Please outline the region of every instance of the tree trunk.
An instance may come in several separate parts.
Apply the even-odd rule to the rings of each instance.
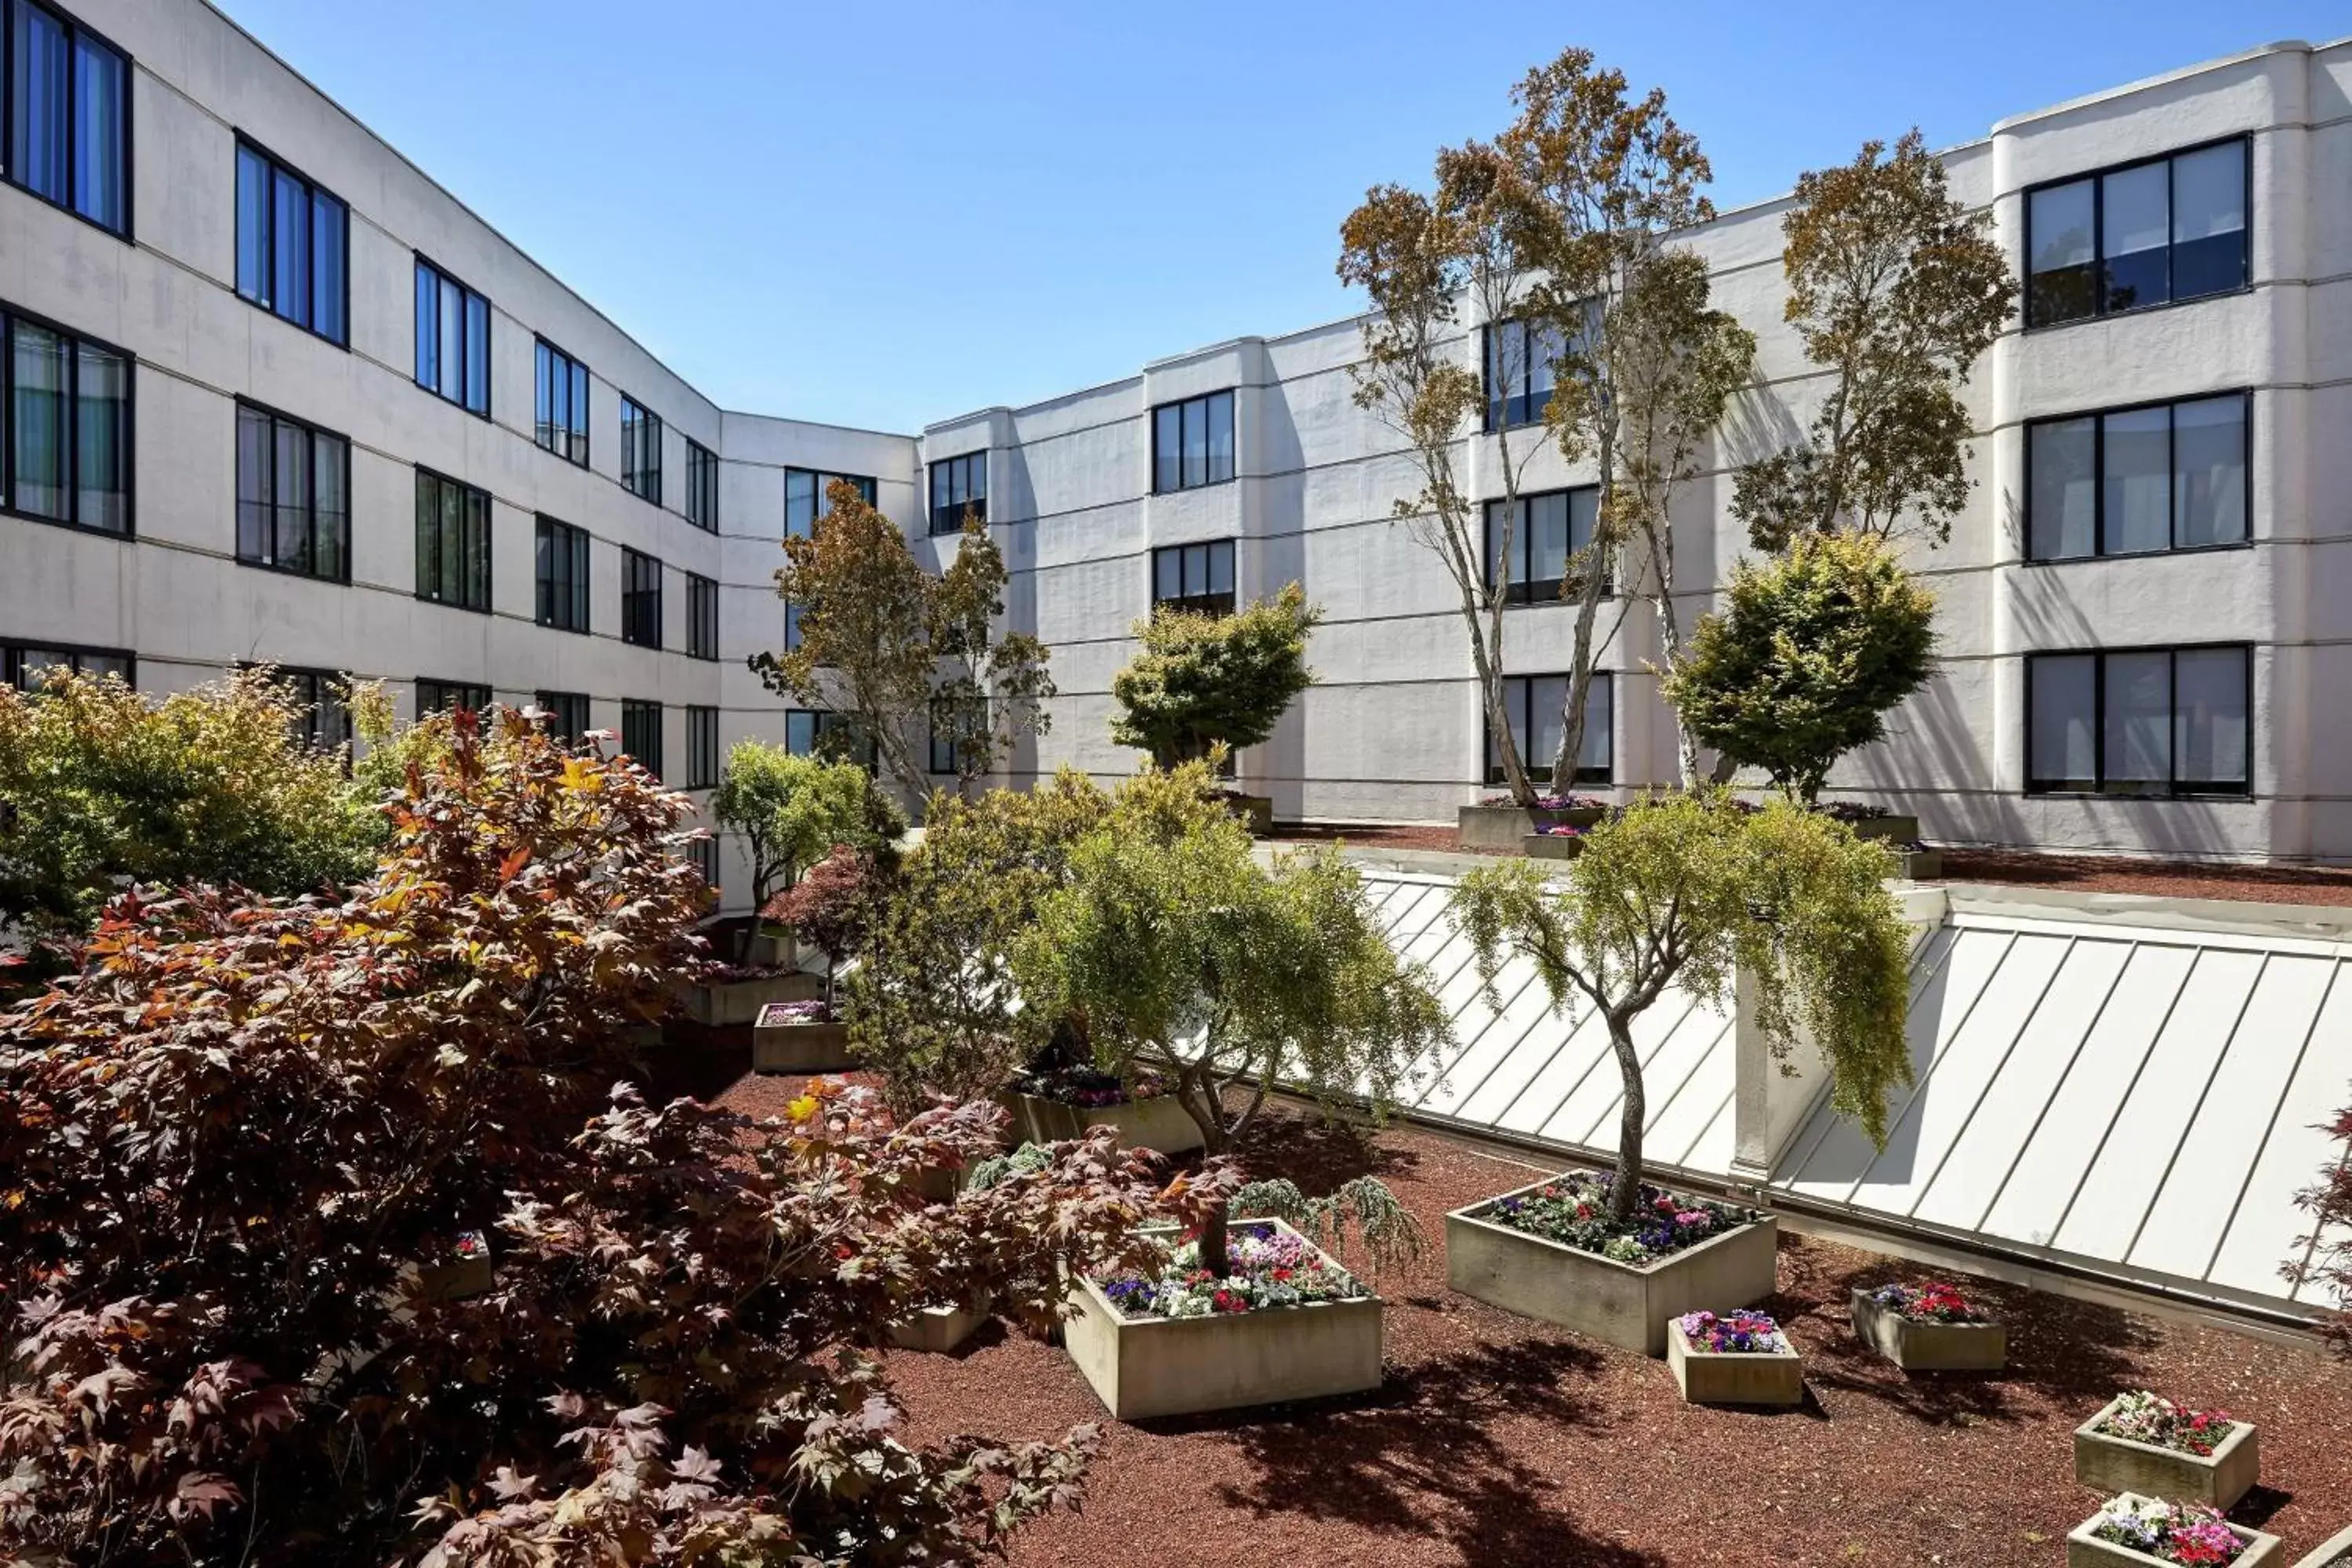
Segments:
[[[1199,1239],[1200,1266],[1220,1280],[1230,1273],[1228,1205],[1222,1200],[1211,1206],[1202,1219]]]
[[[1601,525],[1596,521],[1594,541],[1590,544],[1579,600],[1570,679],[1564,701],[1560,742],[1552,764],[1551,787],[1556,795],[1570,793],[1580,763],[1585,728],[1585,710],[1594,673],[1593,632],[1603,586],[1608,577],[1608,556]]]
[[[1213,1075],[1203,1063],[1186,1063],[1177,1072],[1177,1089],[1181,1103],[1202,1133],[1204,1156],[1212,1158],[1226,1153],[1231,1142],[1215,1090]],[[1230,1271],[1228,1243],[1228,1206],[1221,1200],[1203,1213],[1198,1236],[1200,1266],[1221,1279]]]
[[[1612,1049],[1619,1064],[1622,1084],[1622,1107],[1616,1166],[1611,1199],[1611,1218],[1621,1223],[1633,1219],[1643,1168],[1643,1142],[1646,1118],[1646,1104],[1640,1058],[1630,1031],[1630,1019],[1613,1011],[1605,1016]]]

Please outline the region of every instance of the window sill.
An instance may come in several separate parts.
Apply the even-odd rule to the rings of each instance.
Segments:
[[[0,515],[14,519],[82,534],[130,542],[136,540],[135,527],[128,524],[121,530],[104,528],[0,505]]]
[[[304,322],[295,321],[277,311],[274,306],[236,290],[237,297],[259,313],[320,341],[340,349],[347,353],[351,352],[348,341],[332,337]]]
[[[240,555],[235,557],[239,566],[268,572],[276,574],[316,582],[333,586],[350,587],[352,580],[349,574],[331,575]]]
[[[2175,547],[2151,551],[2103,553],[2059,557],[2021,557],[2017,564],[2035,568],[2105,563],[2160,560],[2177,556],[2202,556],[2251,551],[2257,541],[2250,538],[2213,544]]]
[[[2116,793],[2095,790],[2027,787],[2022,793],[2026,798],[2095,801],[2121,804],[2243,803],[2260,798],[2251,790],[2180,790],[2167,794]]]
[[[2064,321],[2026,325],[2021,328],[2021,336],[2031,337],[2061,331],[2067,328],[2144,316],[2176,309],[2208,303],[2215,300],[2249,296],[2256,291],[2256,282],[2251,281],[2234,288],[2200,295],[2071,318]]]
[[[128,245],[136,245],[136,239],[131,224],[127,218],[122,227],[119,229],[84,213],[68,202],[61,202],[4,174],[0,174],[0,186],[16,191],[33,200],[78,220]],[[129,183],[126,179],[126,207],[129,201]]]
[[[412,377],[412,385],[446,405],[457,408],[488,423],[494,422],[491,410],[488,408],[477,410],[461,399],[451,398],[440,393],[436,388]]]
[[[488,605],[477,606],[440,598],[426,594],[419,593],[413,595],[417,602],[439,607],[445,607],[463,612],[488,616],[493,612]]]
[[[569,633],[574,635],[588,636],[593,635],[589,627],[573,627],[535,619],[533,624],[540,628]]]
[[[1202,490],[1214,489],[1236,483],[1242,476],[1237,474],[1222,479],[1211,480],[1195,485],[1181,485],[1172,489],[1164,489],[1155,486],[1149,493],[1154,496],[1166,496],[1195,493]]]

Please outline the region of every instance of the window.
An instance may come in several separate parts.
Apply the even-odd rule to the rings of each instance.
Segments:
[[[415,681],[416,699],[415,710],[419,718],[434,713],[466,710],[478,713],[488,708],[492,701],[490,689],[486,685],[445,681],[420,677]]]
[[[1521,762],[1531,780],[1552,783],[1552,762],[1559,745],[1570,680],[1567,675],[1508,677],[1504,681],[1504,700]],[[1608,672],[1594,672],[1588,689],[1583,733],[1573,784],[1610,784],[1613,778],[1613,677]],[[1486,780],[1496,784],[1503,779],[1500,744],[1490,730],[1487,737]]]
[[[33,518],[123,536],[131,532],[131,359],[120,351],[82,340],[41,321],[0,309],[0,508]]]
[[[718,709],[707,706],[688,706],[686,710],[688,757],[687,789],[716,788],[719,774]]]
[[[688,618],[688,653],[690,658],[715,661],[719,658],[718,627],[719,602],[718,584],[714,580],[689,573],[686,575]]]
[[[988,454],[984,450],[930,463],[929,471],[930,503],[930,533],[937,535],[959,532],[968,513],[984,522],[987,517],[987,489]]]
[[[623,548],[623,641],[656,649],[662,646],[662,566],[657,558]]]
[[[622,429],[622,479],[625,487],[639,497],[658,506],[662,501],[661,479],[663,427],[659,418],[625,395],[621,400]]]
[[[586,694],[542,690],[535,692],[534,704],[547,714],[546,730],[550,736],[569,742],[577,742],[591,727],[589,700]]]
[[[1486,409],[1485,427],[1489,433],[1540,423],[1556,383],[1556,364],[1563,351],[1558,331],[1512,320],[1486,325],[1482,335]]]
[[[537,519],[535,618],[540,625],[582,633],[591,630],[589,587],[589,536],[582,530],[542,515]]]
[[[127,57],[61,14],[32,0],[0,0],[0,58],[9,62],[0,91],[5,109],[5,142],[0,154],[0,178],[126,238],[130,236],[130,70]]]
[[[656,702],[625,700],[622,703],[622,751],[656,775],[662,772],[662,707]]]
[[[714,534],[719,531],[719,460],[713,452],[689,437],[685,439],[687,453],[687,479],[686,515],[689,522]]]
[[[489,498],[485,491],[419,468],[416,473],[416,595],[421,599],[485,613],[490,609]]]
[[[589,374],[587,367],[542,338],[535,343],[535,436],[539,446],[580,467],[589,464]]]
[[[1234,393],[1227,391],[1156,407],[1153,411],[1153,489],[1156,493],[1167,493],[1228,481],[1234,478]]]
[[[1231,615],[1235,607],[1234,581],[1234,545],[1231,540],[1222,540],[1154,549],[1152,556],[1153,605],[1217,616]]]
[[[487,300],[419,256],[415,265],[415,381],[420,386],[487,418],[490,411],[488,361],[490,317]]]
[[[2028,655],[2027,659],[2028,793],[2073,793],[2149,796],[2250,793],[2251,661],[2246,647],[2227,646]]]
[[[335,343],[348,346],[348,214],[344,203],[242,138],[236,145],[236,291],[247,300]]]
[[[844,715],[827,710],[791,710],[785,712],[787,751],[795,755],[855,756],[858,752],[853,725]],[[873,747],[865,746],[862,760],[871,766]]]
[[[349,744],[352,738],[352,720],[347,705],[346,677],[332,671],[280,667],[277,673],[279,684],[286,688],[293,701],[304,710],[293,723],[295,736],[317,747],[331,748]]]
[[[1522,521],[1512,529],[1506,560],[1503,535],[1509,510],[1508,502],[1495,500],[1486,503],[1486,556],[1489,573],[1505,585],[1507,603],[1551,603],[1562,598],[1569,561],[1591,544],[1597,511],[1598,487],[1585,488],[1526,496],[1519,502]]]
[[[2230,292],[2249,283],[2248,228],[2251,191],[2247,142],[2241,138],[2027,191],[2028,326],[2040,327]]]
[[[124,650],[108,650],[0,642],[0,683],[26,690],[37,689],[46,672],[58,668],[99,679],[111,675],[135,686],[135,655]]]
[[[707,835],[691,841],[688,851],[690,859],[699,873],[707,888],[717,890],[719,887],[719,845],[716,838]]]
[[[786,533],[793,537],[808,537],[815,521],[829,514],[832,509],[830,487],[836,482],[845,482],[856,489],[868,506],[877,504],[877,485],[874,478],[818,472],[796,468],[786,468]]]
[[[2252,500],[2249,447],[2250,395],[2239,394],[2032,422],[2027,426],[2028,554],[2036,562],[2192,549],[2246,542]]]
[[[347,439],[241,402],[237,407],[237,559],[244,563],[344,583],[350,582],[350,450]]]
[[[959,709],[958,699],[934,698],[929,706],[929,773],[936,774],[960,774],[963,749],[955,737],[960,733],[978,734],[987,724],[986,702],[965,700]]]

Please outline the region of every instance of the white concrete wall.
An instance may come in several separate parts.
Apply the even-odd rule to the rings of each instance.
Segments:
[[[924,461],[988,448],[991,521],[1013,574],[1008,615],[1054,647],[1053,730],[1013,758],[1013,783],[1066,763],[1111,776],[1138,760],[1108,741],[1109,684],[1148,606],[1153,546],[1233,537],[1244,596],[1300,580],[1328,616],[1312,650],[1321,680],[1241,772],[1286,818],[1439,821],[1483,792],[1483,726],[1450,585],[1391,507],[1416,486],[1397,437],[1350,401],[1357,321],[1223,343],[1155,362],[1132,377],[1020,409],[984,408],[902,437],[721,410],[201,0],[76,0],[72,11],[133,58],[133,243],[0,184],[0,299],[136,355],[135,538],[92,537],[0,513],[0,640],[132,648],[143,687],[166,690],[256,657],[411,683],[418,677],[487,683],[501,697],[586,689],[595,723],[617,730],[624,698],[666,705],[665,756],[683,777],[686,704],[719,706],[721,743],[780,732],[783,707],[743,665],[782,638],[775,591],[786,467],[866,474],[927,561],[954,544],[928,540]],[[2352,859],[2352,45],[2272,47],[2012,120],[1947,157],[1958,193],[1990,208],[2020,271],[2024,186],[2230,134],[2252,135],[2253,289],[2218,300],[2003,337],[1971,379],[1979,492],[1947,546],[1916,557],[1943,599],[1944,669],[1878,746],[1846,762],[1838,786],[1916,810],[1938,840],[2237,856]],[[2024,420],[2239,386],[2253,390],[2253,545],[2219,553],[2028,566],[2021,563]],[[2023,788],[2023,651],[2243,638],[2256,645],[2255,784],[2249,800],[2130,801],[2027,796]],[[1686,626],[1745,546],[1726,509],[1729,468],[1809,418],[1820,389],[1780,318],[1779,202],[1732,213],[1691,237],[1714,268],[1717,296],[1760,334],[1759,380],[1677,517]],[[234,398],[246,395],[352,439],[353,583],[319,584],[235,563]],[[331,346],[234,294],[235,139],[242,131],[351,205],[351,348]],[[413,469],[421,463],[493,495],[493,614],[474,615],[414,598]],[[413,254],[422,251],[491,300],[493,417],[481,420],[413,384]],[[1150,494],[1150,408],[1225,387],[1236,391],[1236,482],[1172,496]],[[1616,673],[1615,761],[1621,792],[1672,779],[1673,728],[1655,695],[1656,630],[1637,608],[1601,662]],[[533,515],[545,511],[592,534],[592,636],[533,625]],[[531,437],[535,333],[585,362],[593,378],[589,470],[539,449]],[[666,508],[649,506],[618,483],[620,394],[663,417]],[[619,641],[621,548],[666,563],[664,650]],[[1539,673],[1566,667],[1572,612],[1531,605],[1510,612],[1507,668]],[[722,457],[719,533],[683,520],[687,436]],[[719,661],[685,657],[685,571],[721,583]],[[1545,453],[1526,488],[1590,481]],[[1496,491],[1490,438],[1475,438],[1468,470]]]

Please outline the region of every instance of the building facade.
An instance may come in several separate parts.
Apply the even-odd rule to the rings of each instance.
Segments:
[[[1349,397],[1360,321],[1229,342],[1150,363],[1137,376],[1020,409],[992,407],[903,436],[721,410],[202,0],[0,0],[11,55],[0,162],[0,679],[66,658],[166,692],[266,658],[313,685],[341,672],[387,681],[408,715],[453,701],[537,700],[568,727],[611,729],[680,788],[706,790],[727,747],[749,735],[811,744],[822,716],[790,710],[745,666],[787,636],[772,578],[783,536],[813,524],[830,477],[857,479],[935,563],[966,506],[982,506],[1013,574],[1007,617],[1053,647],[1052,729],[1013,756],[1012,784],[1066,763],[1115,776],[1139,760],[1109,741],[1110,680],[1155,602],[1227,605],[1300,581],[1328,616],[1312,647],[1320,681],[1238,772],[1288,820],[1438,821],[1486,790],[1489,742],[1450,584],[1391,508],[1417,487],[1400,439]],[[1832,784],[1918,815],[1935,841],[2238,858],[2352,861],[2352,43],[2273,46],[2006,121],[1945,158],[1961,199],[1989,208],[2026,289],[2019,317],[1972,374],[1974,500],[1946,544],[1914,556],[1941,598],[1939,675]],[[1727,509],[1730,469],[1804,426],[1820,389],[1780,318],[1778,202],[1734,212],[1694,235],[1722,302],[1759,335],[1759,367],[1676,521],[1686,625],[1746,548]],[[1591,473],[1537,457],[1506,645],[1513,702],[1542,751],[1573,616],[1544,591],[1590,513]],[[1635,605],[1606,651],[1578,789],[1622,795],[1674,777],[1673,725],[1655,691],[1656,630]],[[1491,423],[1507,427],[1541,402],[1540,374],[1490,391]],[[1496,442],[1466,437],[1467,472],[1495,493]],[[1508,323],[1471,322],[1459,345],[1467,363]],[[720,880],[741,886],[740,859],[722,846]]]

